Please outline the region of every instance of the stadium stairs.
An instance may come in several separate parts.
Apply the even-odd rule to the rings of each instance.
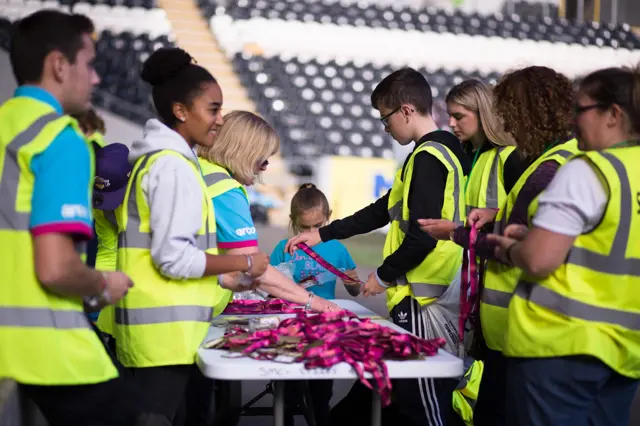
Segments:
[[[247,110],[255,113],[255,105],[249,98],[247,93],[234,72],[231,64],[222,51],[212,34],[208,23],[201,13],[196,3],[191,0],[157,0],[158,5],[165,10],[168,19],[172,26],[173,32],[176,38],[176,44],[187,51],[196,59],[198,63],[212,72],[224,90],[224,110],[228,111],[237,110]]]

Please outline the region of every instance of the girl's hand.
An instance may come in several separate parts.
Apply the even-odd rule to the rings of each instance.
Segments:
[[[433,238],[437,240],[449,240],[451,237],[451,233],[455,230],[456,226],[454,222],[444,219],[419,219],[418,222],[422,231],[427,233]]]
[[[322,298],[315,296],[312,301],[311,305],[311,309],[318,312],[322,313],[331,312],[338,312],[344,310],[334,303]]]
[[[344,273],[355,281],[351,282],[342,280],[347,291],[352,297],[356,297],[360,294],[360,290],[361,284],[357,273],[355,269],[351,270],[348,270]]]
[[[293,237],[288,240],[285,246],[284,251],[292,255],[297,249],[297,245],[300,243],[305,243],[311,247],[316,245],[322,242],[320,236],[318,228],[313,230],[304,232],[297,235]]]
[[[513,224],[507,226],[504,232],[504,236],[519,241],[521,241],[525,239],[528,233],[529,229],[528,227],[524,225]]]
[[[487,235],[488,240],[498,244],[495,246],[495,254],[497,259],[506,264],[512,264],[512,262],[509,255],[509,251],[512,246],[517,243],[517,240],[503,236],[500,236],[496,234]]]
[[[467,224],[470,226],[475,225],[477,229],[481,229],[483,227],[487,224],[495,221],[498,211],[493,209],[486,209],[475,209],[470,212],[467,218]]]

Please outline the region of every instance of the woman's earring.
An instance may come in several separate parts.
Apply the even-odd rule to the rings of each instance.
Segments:
[[[185,117],[181,117],[178,119],[182,122],[185,122],[186,118]]]

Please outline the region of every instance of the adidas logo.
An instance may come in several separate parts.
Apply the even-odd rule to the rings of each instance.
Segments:
[[[398,323],[407,323],[407,316],[408,314],[404,312],[400,311],[398,314]]]

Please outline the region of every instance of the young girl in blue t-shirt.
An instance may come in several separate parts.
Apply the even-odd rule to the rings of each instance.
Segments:
[[[335,299],[335,289],[337,278],[300,249],[296,250],[292,256],[284,251],[287,240],[284,239],[275,247],[270,257],[270,261],[273,267],[285,262],[291,262],[294,266],[293,279],[296,283],[300,283],[311,277],[315,277],[316,284],[308,288],[308,290],[325,299]],[[308,183],[302,185],[292,199],[290,210],[290,227],[294,234],[319,228],[327,224],[331,216],[331,212],[327,198],[315,185]],[[332,265],[341,270],[348,276],[357,280],[356,266],[345,246],[336,239],[313,246],[313,250]],[[359,294],[359,285],[350,285],[345,283],[345,287],[352,296]]]
[[[326,196],[312,184],[308,183],[302,185],[291,200],[290,227],[294,233],[305,231],[322,227],[330,220],[331,212]],[[317,284],[307,289],[313,293],[326,299],[335,299],[335,289],[337,278],[331,274],[324,268],[300,249],[296,250],[292,256],[284,251],[286,239],[279,242],[271,254],[270,259],[271,264],[275,266],[285,262],[292,262],[295,267],[293,274],[294,282],[299,283],[309,277],[316,277]],[[308,388],[311,398],[311,408],[317,426],[329,426],[329,405],[332,395],[333,380],[313,380],[308,382]],[[348,276],[357,280],[356,266],[344,245],[336,240],[314,245],[313,250],[333,266],[343,271]],[[303,381],[290,381],[285,388],[285,426],[294,426],[292,408],[298,406],[304,393]],[[348,291],[353,297],[359,294],[359,284],[352,285],[344,284]]]

